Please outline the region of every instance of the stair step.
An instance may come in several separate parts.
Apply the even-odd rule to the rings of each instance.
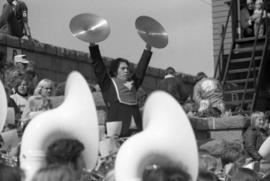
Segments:
[[[225,104],[228,105],[240,105],[242,101],[243,100],[235,100],[233,101],[226,101]],[[247,99],[243,101],[245,102],[243,103],[252,103],[253,100],[251,99]]]
[[[248,58],[243,58],[233,59],[229,62],[233,63],[236,63],[249,62],[251,61],[251,57],[246,57]],[[257,60],[261,60],[261,56],[257,56],[253,59],[256,61]]]
[[[247,81],[249,82],[253,82],[255,80],[252,78],[248,78],[250,79],[243,79],[229,80],[225,81],[228,83],[237,83],[235,84],[239,83],[243,83]]]
[[[244,93],[245,90],[244,89],[240,89],[238,90],[232,90],[224,91],[224,94],[228,94],[239,93]],[[246,93],[250,93],[255,92],[255,89],[246,89]]]
[[[229,70],[228,73],[239,73],[248,72],[249,69],[247,68],[243,68],[241,69],[237,69]],[[259,69],[259,67],[255,67],[255,70],[258,71]],[[250,70],[253,71],[253,68]]]
[[[236,43],[241,43],[254,42],[255,41],[255,37],[250,37],[246,38],[243,38],[235,40]],[[258,41],[265,40],[265,36],[261,36],[263,37],[258,37]]]
[[[244,47],[240,48],[234,49],[234,53],[236,54],[248,52],[252,52],[253,51],[253,47]],[[262,51],[264,47],[263,45],[259,45],[254,49],[257,51]]]
[[[232,112],[232,115],[237,115],[242,114],[249,115],[253,112],[251,110],[247,110],[243,111],[244,110],[240,111]]]

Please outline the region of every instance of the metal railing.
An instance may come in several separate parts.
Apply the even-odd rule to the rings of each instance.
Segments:
[[[246,95],[249,82],[249,79],[252,71],[253,75],[254,93],[252,101],[251,110],[249,111],[253,111],[257,94],[256,94],[258,90],[259,86],[257,85],[258,83],[259,78],[261,75],[262,70],[262,66],[264,59],[266,51],[267,53],[268,45],[268,39],[269,35],[268,26],[268,19],[266,15],[265,20],[265,21],[263,24],[261,20],[255,30],[255,38],[252,51],[251,61],[249,65],[246,82],[245,83],[244,91],[242,97],[241,104],[241,108],[243,108],[244,103]],[[262,26],[263,25],[265,26],[267,31],[266,32],[264,46],[263,51],[261,57],[260,65],[257,76],[256,75],[256,69],[255,58],[257,50],[258,41],[260,30],[260,29]],[[261,12],[260,19],[262,20],[267,8],[263,7],[262,14]]]
[[[232,3],[230,3],[230,6],[226,20],[226,22],[224,28],[222,28],[221,41],[218,57],[217,61],[215,62],[217,62],[215,68],[214,74],[214,78],[216,78],[218,77],[216,76],[221,74],[222,67],[221,63],[223,63],[223,59],[224,45],[224,41],[226,36],[227,30],[228,25],[230,17],[232,13]]]

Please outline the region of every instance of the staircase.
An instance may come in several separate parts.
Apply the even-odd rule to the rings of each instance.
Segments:
[[[239,21],[238,13],[239,1],[231,0],[229,4],[230,9],[229,9],[225,25],[222,25],[221,42],[218,56],[216,61],[216,65],[214,73],[214,77],[219,80],[222,84],[224,92],[224,99],[227,110],[231,110],[234,114],[241,113],[246,113],[248,114],[257,109],[260,109],[257,99],[261,100],[265,98],[261,94],[262,84],[263,80],[262,79],[269,75],[266,68],[270,63],[267,63],[267,59],[270,59],[269,48],[270,18],[265,18],[259,26],[264,26],[265,34],[263,37],[259,37],[259,27],[255,32],[255,37],[239,39]],[[227,30],[231,18],[232,22],[232,44],[230,52],[227,56],[225,61],[224,59],[224,41],[227,34]],[[270,10],[270,1],[264,0],[265,10]],[[262,19],[263,14],[262,12],[261,17]]]
[[[255,109],[256,101],[261,83],[261,78],[268,51],[268,35],[263,37],[257,38],[255,37],[236,40],[233,45],[229,56],[228,57],[223,76],[221,80],[224,88],[224,98],[227,109],[231,109],[233,113],[250,113]]]

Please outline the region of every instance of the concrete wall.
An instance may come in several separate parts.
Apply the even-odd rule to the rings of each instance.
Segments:
[[[12,61],[12,53],[15,49],[18,53],[22,53],[27,55],[29,60],[31,60],[34,62],[36,71],[38,72],[41,78],[46,77],[58,82],[66,81],[67,76],[71,71],[76,70],[78,71],[86,78],[89,83],[95,83],[95,77],[93,69],[90,63],[90,56],[88,52],[82,52],[69,49],[39,42],[31,42],[27,40],[5,35],[0,33],[0,50],[6,54],[6,61]],[[142,87],[148,92],[156,89],[158,85],[160,80],[164,77],[165,73],[164,70],[157,68],[149,67],[146,74]],[[189,89],[193,87],[194,81],[194,76],[183,74],[179,74],[179,77],[183,77]],[[108,65],[109,57],[108,60],[104,62]]]

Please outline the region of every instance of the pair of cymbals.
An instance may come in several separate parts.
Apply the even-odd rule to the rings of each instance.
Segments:
[[[71,19],[70,24],[70,29],[74,37],[86,42],[91,43],[95,43],[100,42],[104,40],[109,36],[110,32],[110,28],[109,23],[105,19],[94,14],[87,13],[83,13],[75,16]],[[145,42],[153,47],[158,48],[163,48],[167,46],[168,42],[168,35],[162,25],[158,22],[152,18],[147,16],[141,16],[136,19],[135,25],[139,35]]]

